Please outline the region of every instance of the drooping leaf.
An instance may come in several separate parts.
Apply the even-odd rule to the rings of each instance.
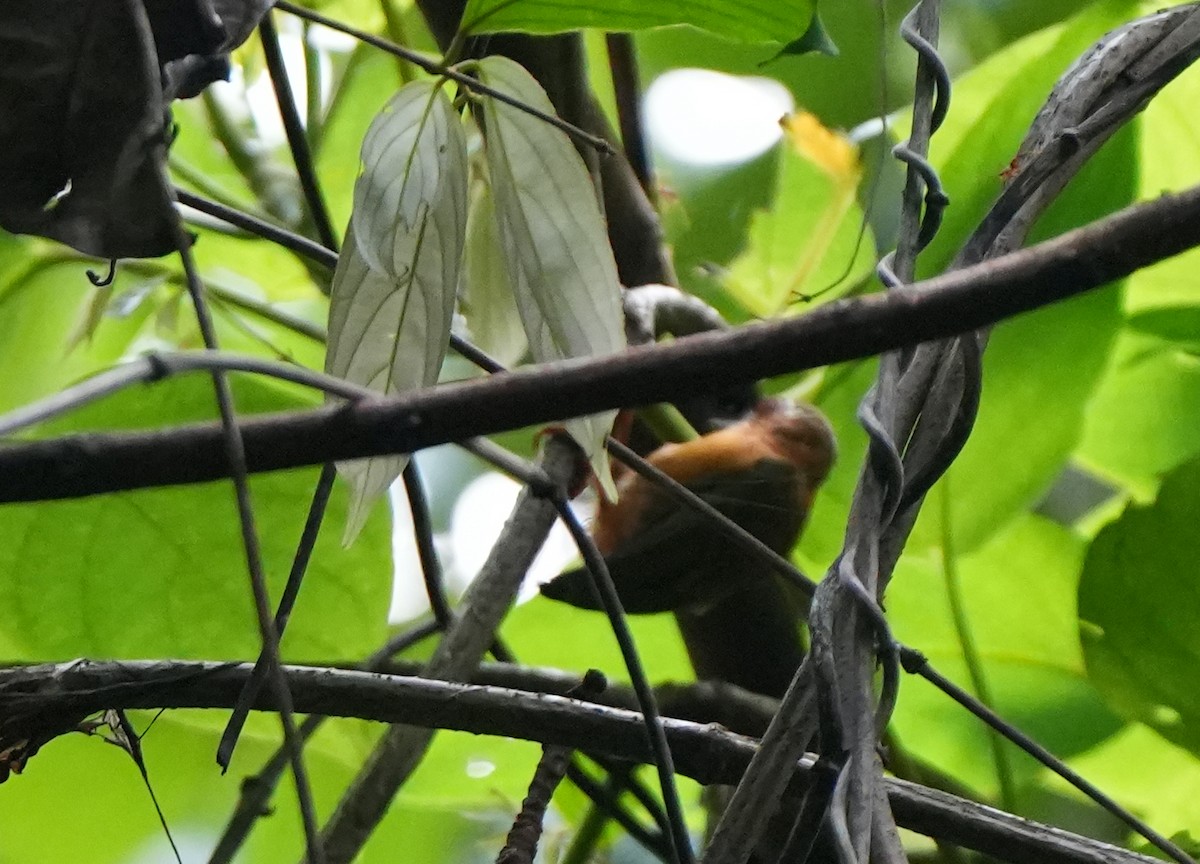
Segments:
[[[516,364],[526,352],[528,344],[506,271],[495,215],[495,206],[491,190],[486,181],[479,183],[473,195],[468,221],[461,301],[461,311],[467,323],[473,342],[505,365]]]
[[[1200,517],[1200,462],[1192,461],[1168,474],[1153,506],[1130,506],[1119,520],[1105,527],[1094,539],[1085,560],[1079,591],[1080,632],[1089,674],[1110,705],[1126,717],[1146,723],[1170,741],[1195,753],[1200,753],[1200,696],[1195,686],[1195,671],[1200,661],[1200,633],[1194,624],[1200,617],[1200,586],[1195,577],[1195,528]]]
[[[364,171],[355,188],[355,206],[333,282],[326,371],[384,394],[393,394],[435,383],[447,348],[466,228],[467,165],[465,137],[457,114],[443,91],[428,80],[406,85],[374,121],[363,144]],[[407,456],[390,456],[341,464],[340,469],[354,487],[354,501],[346,531],[347,540],[353,539],[372,504],[402,472]]]
[[[626,347],[617,271],[596,196],[581,158],[565,134],[523,111],[484,96],[483,103],[485,144],[500,240],[511,285],[534,359],[540,362],[613,353]],[[553,114],[549,98],[528,72],[511,60],[496,55],[478,62],[480,80],[535,107]],[[567,429],[591,460],[596,477],[614,495],[603,441],[616,412],[605,413],[568,421]]]
[[[424,254],[429,255],[431,250],[424,248],[424,232],[430,227],[443,230],[458,227],[457,220],[439,226],[439,219],[462,220],[465,216],[466,142],[458,116],[441,87],[431,80],[417,80],[401,88],[373,120],[361,145],[362,172],[355,183],[353,220],[357,247],[368,267],[394,279],[406,279]],[[454,256],[445,256],[441,264],[458,267]],[[448,236],[461,244],[462,229]]]
[[[728,39],[749,42],[799,42],[809,30],[815,14],[815,0],[743,0],[737,3],[715,3],[704,0],[664,0],[650,4],[639,0],[578,0],[569,4],[551,0],[468,0],[460,30],[467,34],[503,31],[517,31],[544,34],[591,28],[613,31],[634,31],[657,27],[686,24],[718,34]]]
[[[162,255],[174,249],[170,226],[173,217],[164,199],[157,161],[163,158],[166,132],[160,74],[150,26],[142,6],[114,0],[78,3],[67,0],[12,0],[0,6],[0,189],[0,226],[11,232],[34,234],[58,240],[86,253],[104,257],[146,257]]]

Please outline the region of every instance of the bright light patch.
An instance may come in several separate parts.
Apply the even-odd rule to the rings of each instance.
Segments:
[[[421,562],[415,539],[412,513],[402,481],[397,480],[389,491],[393,522],[392,538],[394,570],[393,592],[388,621],[393,623],[413,620],[426,612],[430,607],[425,587]]]
[[[450,523],[450,564],[447,575],[454,586],[464,589],[481,569],[514,505],[521,488],[517,482],[496,472],[486,472],[475,479],[463,490],[453,508]],[[537,593],[537,585],[555,576],[577,556],[577,551],[568,531],[560,522],[556,522],[530,569],[520,591],[518,601],[525,601]]]
[[[648,135],[655,148],[672,160],[697,165],[735,164],[754,158],[772,147],[781,137],[780,119],[791,112],[794,106],[790,92],[779,82],[767,78],[730,75],[709,70],[682,68],[669,71],[656,78],[645,93],[644,106]]]
[[[478,758],[474,758],[467,761],[466,772],[467,776],[473,779],[484,779],[496,771],[496,765],[489,760]]]

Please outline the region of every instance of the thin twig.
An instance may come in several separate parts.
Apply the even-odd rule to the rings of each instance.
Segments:
[[[241,228],[257,236],[271,241],[307,259],[333,269],[337,262],[337,253],[303,236],[243,211],[175,186],[175,193],[180,203]]]
[[[603,556],[579,519],[574,513],[565,497],[554,498],[561,521],[565,524],[580,552],[593,583],[600,607],[605,610],[643,713],[670,827],[670,837],[675,860],[681,864],[689,864],[694,858],[681,803],[675,783],[675,769],[654,695],[647,678],[615,586]]]
[[[242,783],[238,803],[209,859],[208,864],[230,864],[244,843],[257,820],[270,812],[269,803],[288,762],[287,749],[281,746],[254,776],[246,778]],[[373,671],[382,668],[394,656],[438,631],[436,622],[426,622],[398,634],[391,639],[364,664],[365,671]],[[325,716],[311,713],[301,724],[298,731],[302,742],[307,742],[323,724]]]
[[[427,595],[435,620],[441,630],[448,630],[456,618],[445,594],[441,566],[433,544],[432,524],[424,488],[414,462],[410,461],[404,472],[404,484],[413,518],[413,527]],[[566,763],[566,775],[568,779],[627,830],[634,839],[653,853],[665,858],[664,844],[641,825],[613,796],[601,797],[602,787],[592,781],[581,768],[577,757],[572,756]],[[628,786],[657,821],[662,815],[653,802],[645,803],[649,796],[637,778],[629,778]],[[496,637],[490,649],[492,656],[506,663],[515,663],[515,657],[502,640]],[[539,474],[536,481],[551,491],[548,477],[533,465],[528,475]],[[597,760],[614,774],[616,769],[604,760]]]
[[[998,733],[1076,788],[1101,807],[1148,840],[1160,850],[1180,864],[1195,864],[1195,860],[1177,845],[1120,805],[1105,793],[1066,765],[1041,745],[1011,724],[933,668],[921,652],[901,647],[901,655],[906,671],[924,678],[980,719],[992,730]]]
[[[543,827],[543,822],[552,796],[568,770],[573,750],[559,745],[543,745],[542,753],[528,787],[528,792],[509,832],[504,845],[496,859],[496,864],[533,864]],[[602,673],[590,669],[576,686],[565,695],[588,702],[599,696],[608,685]]]
[[[303,194],[318,237],[323,245],[331,249],[337,249],[337,239],[321,191],[309,144],[289,80],[272,15],[269,9],[259,23],[260,38],[286,136]]]
[[[554,505],[544,497],[527,488],[520,495],[483,569],[471,584],[462,602],[462,613],[437,646],[425,673],[432,678],[461,681],[472,673],[494,640],[499,624],[511,606],[521,582],[557,515]],[[391,803],[392,797],[422,759],[432,738],[431,732],[408,725],[408,718],[397,717],[398,724],[387,730],[344,795],[322,832],[322,841],[330,864],[347,864],[357,856]],[[557,485],[565,486],[576,470],[574,449],[550,437],[542,457],[542,466]]]
[[[315,487],[310,507],[289,575],[275,612],[274,623],[278,638],[282,639],[316,543],[326,512],[336,475],[333,463],[326,463],[323,467]],[[266,678],[269,660],[263,651],[257,660],[254,672],[232,713],[220,740],[217,752],[217,761],[223,771],[227,770],[240,734],[253,704]]]
[[[642,121],[641,87],[635,42],[631,33],[605,33],[605,41],[617,110],[618,120],[624,153],[643,191],[653,205],[657,202],[656,182]]]
[[[309,864],[323,864],[324,857],[319,847],[315,807],[303,760],[302,745],[296,729],[288,686],[281,670],[278,635],[274,625],[249,488],[245,446],[235,413],[231,388],[225,373],[214,369],[212,376],[220,418],[224,455],[233,482],[244,551],[263,651],[267,661],[268,679],[280,707],[280,721],[292,768],[306,841]],[[208,352],[215,352],[218,348],[215,331],[191,248],[191,241],[182,226],[164,158],[158,163],[163,204],[174,217],[171,224],[203,342]]]
[[[962,586],[953,534],[950,476],[946,474],[941,482],[938,506],[940,521],[942,574],[954,629],[972,687],[979,702],[990,709],[995,703],[962,596]],[[994,729],[988,732],[1000,794],[1000,802],[1005,810],[1014,811],[1016,807],[1016,785],[1010,758],[1001,737]]]

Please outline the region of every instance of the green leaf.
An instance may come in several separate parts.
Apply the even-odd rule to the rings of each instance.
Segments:
[[[411,779],[404,786],[400,798],[426,806],[453,808],[459,810],[497,805],[507,808],[506,801],[516,808],[526,792],[535,765],[541,755],[541,747],[537,742],[442,731],[435,737],[432,745]]]
[[[753,215],[746,247],[732,264],[722,282],[725,289],[756,317],[770,317],[799,302],[805,295],[821,294],[821,300],[835,299],[839,292],[824,290],[834,286],[843,290],[874,268],[874,245],[869,233],[861,233],[862,213],[854,197],[862,173],[855,146],[841,136],[822,127],[813,115],[803,114],[784,119],[785,136],[780,150],[774,198],[771,206]]]
[[[534,359],[540,362],[617,353],[626,347],[617,271],[596,196],[582,160],[566,134],[521,110],[482,96],[485,125],[485,148],[494,198],[498,231],[510,282]],[[478,62],[478,73],[483,82],[549,114],[554,109],[541,87],[519,64],[497,55]],[[615,496],[603,441],[615,415],[614,411],[568,421],[567,430],[586,453],[600,482]]]
[[[467,161],[465,137],[456,111],[442,90],[428,79],[406,84],[374,121],[361,147],[364,170],[355,187],[355,208],[333,280],[326,369],[330,373],[388,395],[435,384],[448,343],[466,228]],[[354,487],[353,504],[346,527],[347,543],[355,537],[370,507],[402,472],[408,456],[390,456],[339,464],[339,469]]]
[[[1185,750],[1181,750],[1141,724],[1130,724],[1110,740],[1070,761],[1070,766],[1165,835],[1173,835],[1182,827],[1195,828],[1195,802],[1200,799],[1200,762]],[[1048,782],[1061,789],[1066,782],[1049,776]]]
[[[94,289],[86,280],[85,271],[89,265],[79,262],[52,264],[34,259],[28,269],[6,286],[0,286],[0,399],[0,410],[7,410],[53,393],[81,377],[112,364],[122,355],[136,335],[147,313],[140,309],[125,318],[107,318],[94,336],[71,347],[71,335],[86,319]],[[140,280],[118,270],[114,283],[115,294],[130,290]]]
[[[983,391],[977,427],[951,470],[954,481],[954,520],[961,550],[969,551],[1019,513],[1034,505],[1052,484],[1081,438],[1084,415],[1121,322],[1118,289],[1112,287],[1005,322],[995,329],[983,361]],[[1056,79],[1085,48],[1117,22],[1132,15],[1131,3],[1110,1],[1096,4],[1061,27],[1029,37],[981,66],[955,87],[956,106],[963,106],[934,139],[938,163],[953,201],[942,230],[923,263],[942,268],[999,191],[1001,170],[1010,162],[1027,125]],[[1133,128],[1118,133],[1085,167],[1037,224],[1030,242],[1052,236],[1122,208],[1136,197],[1137,144]],[[909,545],[937,545],[937,520],[921,516]]]
[[[1116,344],[1109,370],[1090,403],[1083,437],[1076,454],[1083,462],[1107,477],[1142,486],[1200,453],[1200,428],[1194,420],[1200,413],[1200,358],[1173,342],[1126,330]]]
[[[0,604],[7,610],[0,623],[0,641],[11,652],[7,660],[42,661],[79,657],[249,658],[257,655],[259,643],[234,499],[228,481],[31,504],[5,505],[0,523]],[[309,661],[363,656],[383,641],[392,580],[389,519],[382,512],[366,524],[362,543],[343,550],[330,530],[321,534],[283,646],[285,656]],[[211,380],[199,374],[122,392],[76,413],[44,430],[47,435],[94,429],[146,429],[216,417]],[[317,473],[307,469],[253,477],[251,489],[265,572],[276,597],[286,579],[311,499]],[[237,378],[234,397],[240,414],[285,410],[313,404],[278,386]],[[327,519],[341,519],[347,510],[346,492],[336,489]]]
[[[600,669],[613,681],[628,681],[627,672],[608,619],[601,613],[585,611],[538,596],[516,607],[505,619],[504,636],[522,662],[533,665],[550,666],[584,673],[590,668]],[[630,615],[629,625],[651,681],[685,681],[695,679],[680,635],[672,615]]]
[[[174,861],[138,770],[126,753],[96,737],[65,735],[48,744],[29,762],[24,773],[0,786],[0,808],[5,813],[4,864],[28,864],[85,859],[93,864],[126,864]],[[222,728],[202,717],[215,712],[171,711],[158,720],[142,742],[151,783],[186,861],[207,860],[238,801],[241,775],[254,772],[273,755],[279,741],[245,736],[237,752],[233,772],[225,777],[215,770],[212,757]],[[467,861],[481,843],[498,844],[512,818],[512,810],[497,812],[506,802],[496,797],[483,801],[489,785],[485,778],[474,783],[479,792],[471,806],[430,806],[401,793],[359,859],[360,864],[381,864],[395,860],[395,850],[403,847],[405,864],[440,864]],[[367,752],[361,722],[327,721],[305,749],[306,764],[320,820],[327,818]],[[303,856],[304,836],[291,777],[281,779],[269,816],[258,821],[239,859],[264,864],[293,864]],[[155,712],[130,712],[137,730],[145,731]],[[61,830],[62,812],[72,813],[72,831]],[[86,838],[86,852],[81,851],[81,837]],[[278,721],[270,718],[277,738]],[[527,780],[535,760],[526,766]],[[356,738],[359,746],[348,752]]]
[[[521,319],[507,275],[497,224],[494,199],[489,184],[484,180],[476,185],[468,218],[463,287],[460,307],[474,343],[505,365],[513,365],[521,360],[528,348],[528,341],[523,330]]]
[[[1103,0],[1090,5],[1066,23],[1032,34],[993,56],[954,83],[953,109],[931,143],[931,157],[951,198],[941,230],[919,261],[922,276],[942,272],[1001,191],[1003,171],[1010,165],[1029,126],[1057,80],[1079,56],[1106,32],[1139,14],[1139,4],[1128,0]],[[1107,196],[1103,188],[1091,192],[1099,203],[1118,204],[1129,200],[1137,174],[1131,148],[1123,159],[1100,172],[1087,168],[1069,187],[1078,195],[1080,186],[1118,187]],[[1072,225],[1087,222],[1092,214],[1075,210]],[[1064,216],[1067,209],[1058,204],[1054,209]],[[1117,147],[1133,148],[1128,138]]]
[[[974,638],[983,673],[998,713],[1063,758],[1084,751],[1118,730],[1121,722],[1107,711],[1086,676],[1077,635],[1076,590],[1084,543],[1079,537],[1041,517],[1029,515],[1014,522],[973,553],[959,557],[957,564],[965,615]],[[921,678],[904,678],[894,727],[905,746],[915,754],[988,795],[997,791],[985,726]],[[897,637],[925,653],[935,668],[969,690],[973,690],[951,614],[939,552],[923,556],[906,555],[887,594],[886,606]],[[1009,755],[1016,777],[1028,781],[1039,767],[1010,748]],[[937,508],[942,503],[932,496],[926,506]]]
[[[1005,322],[995,329],[983,361],[983,391],[979,416],[969,441],[952,468],[956,541],[961,552],[972,550],[1037,501],[1051,485],[1081,439],[1084,416],[1121,322],[1118,291],[1112,287]],[[953,199],[940,235],[922,257],[922,269],[931,274],[945,267],[1000,190],[999,173],[1015,153],[1027,121],[1033,117],[1058,75],[1094,40],[1131,11],[1127,2],[1096,3],[1067,24],[1030,36],[989,60],[955,84],[955,108],[933,142],[934,158]],[[871,380],[861,365],[850,375],[831,369],[819,403],[840,433],[839,464],[820,493],[801,547],[806,563],[827,566],[841,546],[843,527],[866,444],[853,412]],[[1137,150],[1133,130],[1126,130],[1108,142],[1037,225],[1039,236],[1053,234],[1119,208],[1132,199]],[[907,546],[912,553],[939,548],[939,520],[922,515]]]
[[[741,0],[737,3],[714,3],[707,0],[662,0],[653,4],[635,0],[576,0],[567,4],[557,0],[469,0],[462,18],[461,32],[470,35],[487,32],[514,31],[545,34],[590,28],[612,31],[636,31],[657,27],[685,24],[718,34],[728,39],[747,42],[794,42],[809,30],[815,13],[815,0]]]
[[[1200,170],[1200,149],[1197,145],[1197,125],[1193,108],[1200,99],[1200,75],[1193,68],[1178,77],[1153,99],[1139,118],[1144,154],[1138,165],[1138,181],[1144,197],[1155,197],[1170,191],[1178,191],[1192,187]],[[1148,328],[1168,337],[1180,333],[1181,325],[1196,324],[1195,307],[1200,306],[1200,288],[1195,277],[1200,261],[1200,250],[1193,249],[1139,271],[1131,277],[1126,306],[1136,321],[1144,315],[1143,323],[1154,322],[1155,326]],[[1200,330],[1184,331],[1193,342],[1200,337]]]
[[[808,28],[803,35],[784,46],[776,57],[802,55],[808,53],[819,53],[831,57],[836,57],[839,53],[838,48],[825,26],[814,5],[813,15]]]
[[[1200,289],[1194,276],[1200,261],[1200,252],[1192,250],[1136,272],[1127,280],[1125,303],[1130,331],[1121,336],[1107,373],[1090,406],[1079,456],[1090,466],[1112,478],[1141,487],[1200,452],[1200,432],[1193,420],[1200,407]],[[1137,164],[1137,178],[1144,198],[1191,186],[1200,167],[1193,107],[1200,98],[1200,77],[1192,72],[1181,75],[1152,101],[1138,120],[1143,156]]]
[[[1130,506],[1119,520],[1105,527],[1095,538],[1085,560],[1079,592],[1080,629],[1089,673],[1109,704],[1124,716],[1146,723],[1170,741],[1195,753],[1200,752],[1200,696],[1195,686],[1195,671],[1200,662],[1200,634],[1195,625],[1200,616],[1200,587],[1195,578],[1194,529],[1200,517],[1200,461],[1193,461],[1173,471],[1165,480],[1152,507]]]

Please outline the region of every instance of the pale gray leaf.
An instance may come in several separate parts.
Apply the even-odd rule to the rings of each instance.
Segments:
[[[446,351],[462,258],[466,224],[467,169],[465,136],[458,117],[445,94],[425,80],[406,85],[373,123],[363,147],[364,166],[355,191],[356,203],[332,285],[326,372],[389,395],[435,384]],[[371,505],[402,472],[407,457],[390,456],[338,465],[341,472],[355,487],[346,533],[347,541],[354,538]]]
[[[564,133],[525,112],[483,96],[485,147],[495,203],[498,232],[509,278],[533,357],[540,362],[623,351],[625,342],[617,271],[594,189],[581,158]],[[537,82],[519,64],[497,55],[478,61],[478,75],[487,84],[547,113],[554,113],[551,103]],[[568,422],[567,428],[592,461],[594,472],[611,495],[613,491],[603,441],[615,414],[609,412]]]
[[[512,365],[520,361],[529,346],[509,281],[495,217],[494,199],[488,181],[480,180],[472,193],[467,229],[460,307],[474,343],[505,365]]]

